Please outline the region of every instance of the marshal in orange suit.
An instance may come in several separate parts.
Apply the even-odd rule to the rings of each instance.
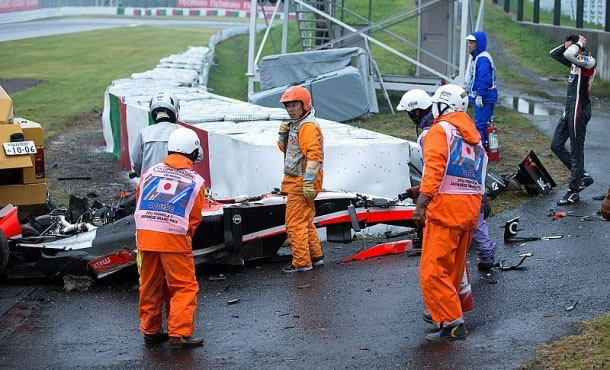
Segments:
[[[307,89],[299,86],[295,86],[288,89],[281,98],[280,102],[284,104],[292,121],[280,124],[278,146],[284,154],[284,175],[282,183],[282,189],[287,195],[285,226],[292,253],[292,263],[282,270],[289,273],[313,270],[313,266],[320,266],[324,264],[322,251],[314,224],[315,210],[314,199],[322,189],[323,173],[323,139],[322,132],[316,120],[311,102],[311,95]]]
[[[142,176],[136,192],[137,204],[134,216],[136,224],[137,234],[138,263],[140,274],[140,294],[139,305],[140,327],[147,344],[157,344],[169,340],[172,348],[189,348],[203,345],[203,339],[193,337],[195,312],[197,305],[197,295],[199,288],[196,278],[192,252],[191,239],[202,218],[202,209],[205,198],[204,181],[193,169],[193,164],[199,156],[201,149],[197,135],[194,131],[186,128],[178,128],[171,133],[168,139],[168,155],[163,162],[148,169]],[[167,324],[168,332],[163,332],[162,317],[162,307],[167,294],[169,299]]]
[[[487,160],[480,136],[471,118],[465,113],[468,103],[467,93],[461,87],[454,85],[444,85],[437,90],[432,98],[432,110],[435,120],[431,128],[422,140],[423,158],[425,167],[416,208],[413,217],[417,226],[424,227],[422,254],[420,265],[420,279],[422,294],[428,312],[424,313],[424,320],[439,323],[439,330],[426,336],[428,341],[443,341],[464,338],[468,333],[465,326],[460,302],[458,294],[464,272],[467,252],[479,217]]]

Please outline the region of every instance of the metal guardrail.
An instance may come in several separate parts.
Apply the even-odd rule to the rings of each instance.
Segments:
[[[71,7],[107,6],[116,7],[176,7],[177,3],[177,0],[39,0],[39,7],[41,8]]]

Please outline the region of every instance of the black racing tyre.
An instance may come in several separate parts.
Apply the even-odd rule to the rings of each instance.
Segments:
[[[9,245],[8,240],[2,230],[0,230],[0,275],[4,274],[8,262],[10,250],[9,249]]]

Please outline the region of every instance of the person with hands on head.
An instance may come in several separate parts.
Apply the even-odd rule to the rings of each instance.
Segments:
[[[315,215],[315,198],[322,188],[323,176],[323,136],[315,116],[315,111],[311,104],[311,94],[305,87],[293,86],[286,90],[280,100],[285,106],[291,121],[282,123],[279,128],[278,137],[278,147],[284,154],[284,175],[282,183],[282,191],[287,193],[285,224],[288,241],[291,247],[292,255],[292,263],[282,269],[288,273],[307,271],[312,270],[313,266],[320,266],[324,264],[323,255],[316,229],[313,223]]]
[[[432,125],[434,118],[431,110],[432,106],[432,102],[430,97],[424,90],[418,89],[412,89],[404,94],[397,108],[398,111],[406,111],[410,118],[417,127],[418,135],[417,141],[420,147],[420,153],[423,153],[422,141]],[[481,271],[489,271],[495,266],[495,254],[497,247],[497,243],[490,239],[488,227],[485,220],[484,206],[482,203],[481,212],[473,238],[473,242],[479,258],[478,269]],[[412,199],[416,199],[419,195],[419,186],[414,186],[406,189]],[[458,107],[459,111],[465,112],[467,105]],[[483,204],[487,201],[484,195]],[[423,171],[423,162],[421,166]],[[421,135],[418,131],[421,130]]]
[[[469,96],[469,103],[474,104],[474,121],[477,129],[481,136],[482,145],[487,149],[487,129],[493,115],[494,110],[494,106],[497,101],[498,95],[496,85],[496,70],[495,65],[491,56],[487,51],[487,35],[483,32],[474,32],[465,38],[468,42],[469,52],[472,56],[470,67],[467,76],[466,89]]]
[[[424,320],[439,323],[439,330],[426,336],[427,341],[445,341],[463,338],[468,334],[465,326],[460,300],[458,294],[466,265],[466,255],[479,219],[484,185],[487,157],[481,142],[481,138],[471,118],[465,113],[468,103],[468,98],[465,90],[455,85],[444,85],[437,89],[432,99],[432,113],[435,119],[429,131],[421,141],[425,169],[419,189],[419,195],[412,219],[418,227],[423,229],[423,243],[420,267],[420,281],[422,294],[427,311],[424,315]]]
[[[550,51],[550,56],[571,69],[568,81],[567,96],[564,111],[556,127],[551,144],[551,149],[566,167],[571,171],[568,191],[556,204],[561,205],[569,205],[579,201],[579,192],[594,183],[593,178],[587,173],[584,167],[584,146],[587,124],[591,117],[591,109],[590,90],[596,74],[596,60],[586,51],[586,38],[581,35],[568,35],[563,43]],[[566,150],[565,143],[570,139],[570,151]]]

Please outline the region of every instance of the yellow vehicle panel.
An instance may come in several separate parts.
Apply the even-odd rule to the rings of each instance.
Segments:
[[[12,123],[14,115],[13,116],[12,100],[0,85],[0,125],[3,124]]]
[[[43,130],[40,124],[21,118],[14,118],[12,100],[0,85],[0,207],[10,204],[32,208],[38,208],[46,204],[47,196],[47,187],[44,175],[43,157],[44,153],[44,137]],[[39,152],[38,154],[14,155],[7,155],[3,144],[11,141],[11,134],[22,133],[24,141],[33,141]],[[35,177],[37,169],[39,178]]]
[[[33,155],[24,155],[6,156],[3,146],[0,150],[0,169],[11,169],[20,168],[33,167]],[[20,125],[10,124],[0,124],[0,145],[7,142],[10,142],[10,135],[16,133],[23,133]]]
[[[0,205],[12,204],[21,206],[24,205],[42,205],[46,204],[47,190],[46,183],[39,183],[35,184],[24,184],[6,185],[0,186]]]

